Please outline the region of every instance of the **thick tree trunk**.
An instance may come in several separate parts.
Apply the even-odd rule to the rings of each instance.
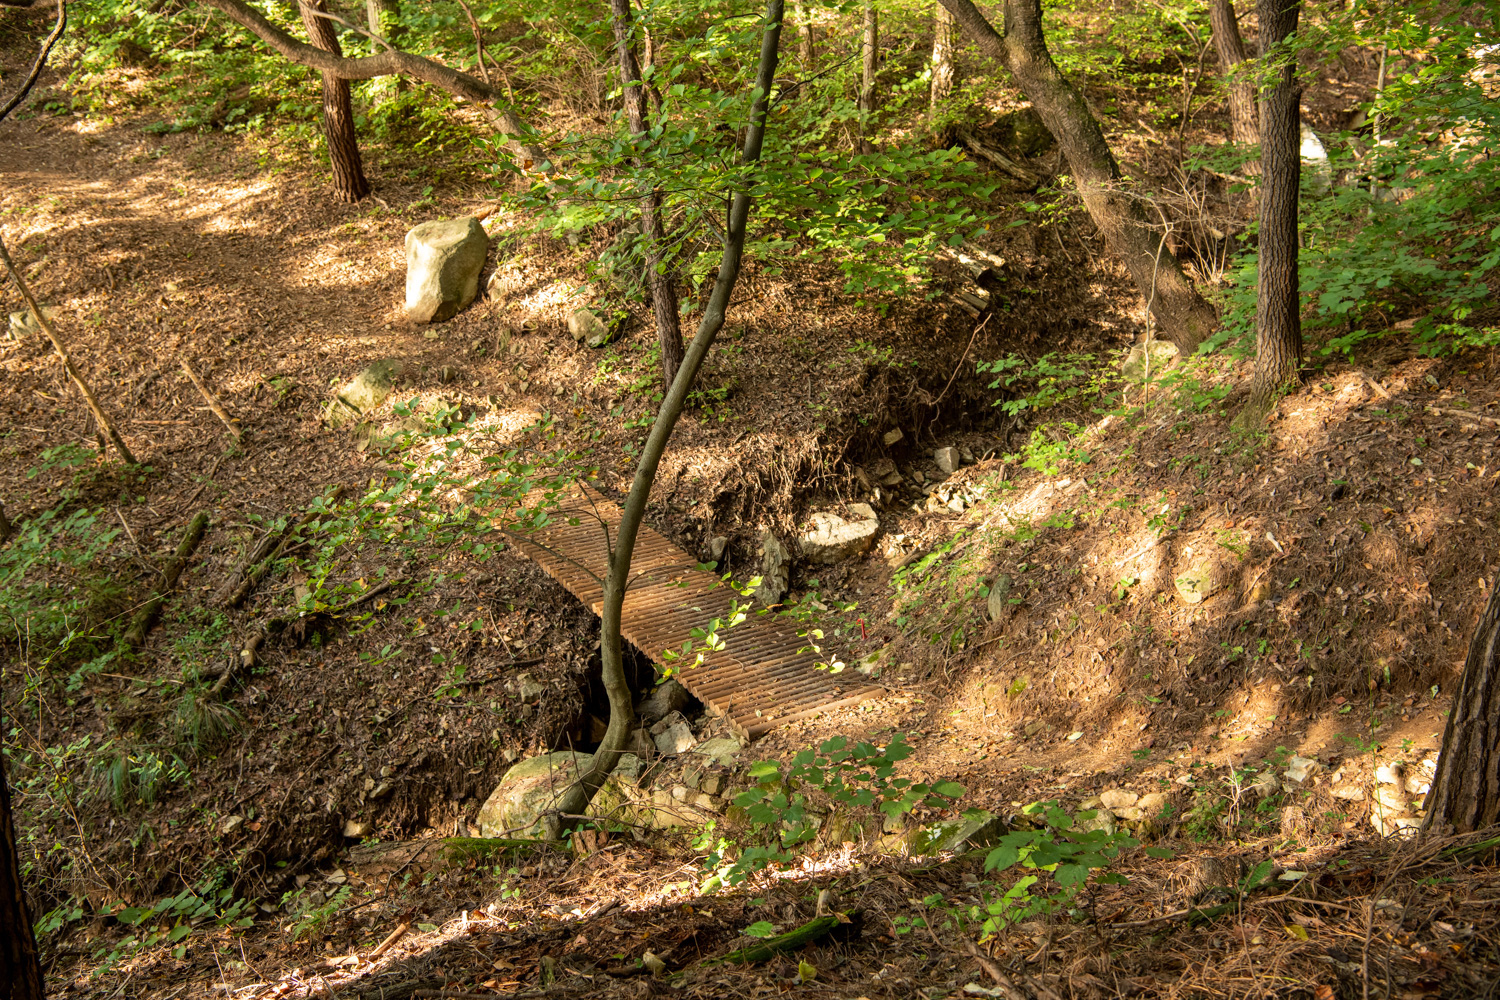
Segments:
[[[1300,183],[1300,86],[1297,81],[1295,58],[1278,45],[1296,30],[1301,0],[1258,0],[1261,61],[1274,67],[1274,84],[1263,93],[1260,108],[1261,140],[1261,165],[1256,364],[1251,405],[1264,411],[1282,389],[1296,380],[1302,354],[1298,267],[1298,206]]]
[[[1452,700],[1436,774],[1425,802],[1424,830],[1472,832],[1500,823],[1500,576],[1490,581],[1490,597],[1474,631],[1458,690]]]
[[[1005,35],[998,34],[970,0],[939,0],[981,50],[1005,65],[1061,147],[1087,210],[1114,254],[1125,264],[1165,336],[1185,352],[1194,351],[1218,323],[1215,311],[1195,290],[1175,256],[1162,245],[1166,234],[1155,228],[1139,202],[1119,189],[1120,171],[1101,129],[1079,92],[1066,80],[1050,57],[1042,30],[1040,0],[1004,0]]]
[[[0,1000],[43,1000],[43,978],[25,891],[21,881],[19,851],[12,814],[10,795],[4,769],[3,756],[0,756]]]
[[[1232,0],[1210,0],[1210,15],[1212,36],[1223,74],[1227,78],[1226,85],[1234,142],[1244,145],[1253,145],[1259,142],[1259,124],[1254,78],[1246,72],[1251,67],[1245,66],[1247,57]]]
[[[367,197],[371,190],[364,174],[354,123],[348,80],[325,72],[322,76],[323,123],[333,171],[335,192],[341,201],[355,203]],[[340,57],[342,53],[332,22],[315,12],[326,12],[326,0],[301,0],[302,18],[314,46]]]
[[[815,62],[815,47],[814,28],[807,16],[804,5],[800,3],[794,3],[793,10],[797,26],[796,32],[799,45],[799,57],[805,74],[813,69]]]
[[[611,715],[604,740],[587,769],[559,800],[558,811],[565,816],[581,813],[618,763],[633,720],[621,651],[621,614],[636,539],[659,463],[704,359],[722,325],[740,271],[751,203],[749,190],[739,190],[733,195],[727,221],[726,240],[717,276],[695,336],[685,353],[683,364],[665,396],[642,451],[617,530],[608,576],[604,583],[601,616],[601,669],[611,705]],[[771,90],[774,82],[784,10],[783,0],[767,0],[753,101],[740,157],[741,165],[753,165],[760,159]],[[628,709],[617,714],[615,707],[622,703]]]
[[[956,60],[959,37],[958,27],[951,14],[940,3],[935,6],[934,26],[935,30],[932,54],[932,69],[930,99],[930,118],[936,118],[941,105],[951,94],[956,73]]]
[[[867,1],[865,5],[861,48],[862,64],[862,81],[858,104],[860,111],[867,113],[874,112],[876,105],[876,78],[879,37],[878,26],[878,15],[873,3]]]
[[[682,361],[684,352],[675,280],[664,253],[666,235],[661,217],[659,193],[652,191],[640,199],[648,286],[650,290],[660,349],[665,391],[670,388]],[[625,104],[630,127],[638,142],[643,141],[648,129],[646,117],[646,95],[631,36],[632,15],[629,0],[610,0]]]

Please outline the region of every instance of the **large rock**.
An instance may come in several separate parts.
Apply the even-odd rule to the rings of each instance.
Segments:
[[[646,697],[642,700],[637,710],[638,717],[643,725],[651,726],[673,712],[679,712],[691,702],[693,696],[674,678],[668,678],[659,685]]]
[[[440,322],[450,318],[473,301],[477,294],[480,274],[487,254],[488,237],[476,217],[422,223],[408,232],[405,239],[407,259],[406,314],[414,322]]]
[[[35,315],[28,309],[10,313],[8,321],[10,339],[19,341],[27,339],[41,331],[41,327]],[[42,305],[41,310],[44,317],[50,321],[55,321],[57,313],[55,307],[48,305]]]
[[[540,838],[543,834],[542,818],[556,803],[582,770],[591,764],[593,755],[567,751],[560,751],[524,760],[512,767],[480,809],[475,821],[482,837]],[[589,807],[598,815],[610,815],[635,801],[630,791],[641,771],[641,761],[633,755],[625,754],[621,759]]]
[[[872,547],[880,523],[874,519],[865,519],[849,521],[830,513],[813,514],[813,528],[800,537],[799,542],[802,554],[813,563],[832,564],[868,551]]]

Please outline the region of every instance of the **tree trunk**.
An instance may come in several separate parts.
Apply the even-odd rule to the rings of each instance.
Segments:
[[[659,193],[653,190],[640,199],[647,276],[657,328],[665,390],[669,390],[680,366],[684,352],[675,280],[664,254],[666,236],[661,218]],[[638,142],[644,142],[648,128],[646,117],[646,96],[631,34],[632,16],[629,0],[610,0],[624,100],[630,127]]]
[[[565,816],[582,813],[619,761],[633,720],[621,649],[621,614],[637,535],[661,459],[703,361],[725,319],[729,301],[740,272],[751,201],[749,190],[739,190],[733,195],[727,221],[726,240],[717,276],[697,331],[686,352],[676,378],[665,395],[642,452],[617,530],[608,576],[604,583],[601,616],[601,671],[612,709],[606,734],[589,767],[559,800],[558,811]],[[770,95],[774,82],[784,10],[783,0],[767,0],[753,101],[740,158],[741,165],[749,166],[760,160]]]
[[[0,1000],[43,1000],[43,977],[25,891],[20,878],[20,859],[3,759],[0,754]]]
[[[323,122],[333,171],[335,193],[342,202],[355,203],[369,195],[370,188],[364,173],[354,125],[348,80],[328,73],[322,73]],[[314,46],[340,57],[342,53],[332,22],[315,12],[327,12],[326,0],[301,0],[302,18]]]
[[[1253,145],[1259,142],[1259,127],[1255,81],[1248,71],[1253,67],[1245,65],[1247,58],[1232,0],[1211,0],[1210,13],[1213,40],[1226,84],[1233,139],[1237,144]]]
[[[935,9],[934,27],[935,31],[932,53],[932,69],[930,99],[930,120],[935,120],[939,112],[940,106],[951,94],[956,73],[956,59],[959,37],[957,25],[952,15],[939,3]]]
[[[1040,0],[1004,0],[1004,36],[995,31],[971,0],[939,0],[981,50],[1005,65],[1062,148],[1084,204],[1114,254],[1125,264],[1163,333],[1185,353],[1195,350],[1217,324],[1216,312],[1196,291],[1173,254],[1163,245],[1166,233],[1156,230],[1139,202],[1119,188],[1120,171],[1101,129],[1079,92],[1071,86],[1051,59],[1042,30]]]
[[[1483,829],[1500,821],[1500,654],[1500,575],[1490,581],[1490,596],[1475,629],[1460,682],[1448,715],[1437,771],[1425,803],[1424,830],[1466,833]]]
[[[1260,108],[1261,140],[1261,166],[1256,361],[1251,406],[1264,412],[1283,388],[1296,380],[1302,353],[1298,268],[1298,205],[1300,182],[1300,89],[1296,74],[1296,59],[1279,44],[1296,30],[1301,0],[1258,0],[1262,68],[1274,66],[1274,84],[1263,93]]]
[[[797,26],[797,34],[799,45],[799,56],[804,73],[810,73],[815,63],[815,46],[814,29],[806,13],[804,5],[800,3],[794,3],[793,8]]]
[[[878,15],[873,3],[867,0],[864,9],[864,16],[861,53],[862,57],[862,81],[858,104],[859,110],[868,114],[874,111],[876,106],[876,75],[879,38],[878,33]]]

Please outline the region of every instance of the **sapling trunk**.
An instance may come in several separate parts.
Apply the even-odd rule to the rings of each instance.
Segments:
[[[723,325],[729,301],[740,272],[751,200],[748,183],[732,197],[723,257],[699,327],[668,390],[644,446],[617,530],[609,571],[604,583],[601,622],[602,675],[611,710],[606,734],[589,767],[557,802],[556,813],[581,815],[619,761],[634,721],[633,700],[624,670],[621,643],[621,616],[635,542],[659,464],[703,361]],[[740,159],[746,167],[760,160],[768,103],[776,69],[783,16],[783,0],[768,0],[750,115]],[[549,823],[549,832],[556,836],[561,824]]]

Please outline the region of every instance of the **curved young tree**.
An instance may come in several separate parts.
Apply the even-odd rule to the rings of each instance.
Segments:
[[[348,81],[325,70],[321,75],[324,130],[332,167],[335,191],[340,200],[349,203],[358,203],[370,194],[370,186],[364,174],[353,115]],[[326,0],[300,0],[300,11],[311,41],[319,49],[342,57],[342,50],[332,23],[328,18]]]
[[[706,356],[724,322],[729,301],[740,272],[751,206],[750,182],[746,177],[735,191],[729,209],[720,266],[697,331],[663,401],[643,447],[628,496],[624,502],[603,591],[601,618],[602,678],[611,709],[606,733],[588,768],[557,802],[557,813],[562,819],[581,814],[620,760],[634,722],[634,706],[622,658],[621,618],[635,542],[662,456]],[[738,162],[746,168],[760,160],[771,91],[778,59],[784,0],[768,0],[748,121]]]
[[[1298,265],[1298,206],[1300,186],[1300,89],[1295,58],[1282,45],[1296,30],[1301,0],[1258,0],[1261,60],[1275,82],[1262,92],[1260,107],[1261,168],[1256,329],[1256,363],[1250,407],[1263,414],[1282,390],[1297,379],[1302,350]]]
[[[1042,28],[1040,0],[1004,0],[1003,32],[996,30],[970,0],[939,0],[982,52],[1002,62],[1061,146],[1089,215],[1103,233],[1112,252],[1125,264],[1165,335],[1184,351],[1194,350],[1217,325],[1216,311],[1195,289],[1175,256],[1164,245],[1165,233],[1154,227],[1140,203],[1120,188],[1121,172],[1099,125],[1081,95],[1062,74],[1051,58]]]

